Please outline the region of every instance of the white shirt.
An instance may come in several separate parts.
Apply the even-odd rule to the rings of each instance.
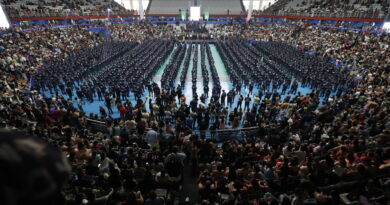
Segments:
[[[149,130],[146,134],[144,138],[144,139],[148,144],[153,145],[157,143],[158,141],[158,134],[157,132],[153,130]]]

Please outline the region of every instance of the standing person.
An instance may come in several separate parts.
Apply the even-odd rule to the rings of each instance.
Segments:
[[[184,161],[186,157],[186,156],[183,152],[179,152],[179,150],[177,146],[173,147],[172,153],[167,156],[165,160],[164,165],[165,170],[169,177],[169,180],[174,184],[180,181],[181,179],[182,173],[184,166]]]
[[[251,82],[248,87],[249,93],[250,94],[252,95],[254,86],[252,82]]]
[[[185,95],[181,95],[180,99],[181,97],[181,104],[185,104],[186,103],[186,99]]]
[[[100,87],[97,87],[96,90],[98,98],[98,101],[102,101],[103,99],[102,95],[103,97],[102,91]]]
[[[240,124],[241,120],[241,117],[238,113],[236,108],[234,111],[234,112],[238,114],[235,114],[233,121],[233,128],[237,128]]]
[[[225,119],[223,116],[219,118],[218,123],[218,127],[220,130],[224,130],[225,128]]]
[[[146,87],[148,91],[148,95],[152,97],[151,98],[155,97],[153,95],[152,83],[150,82],[149,81],[146,85]]]
[[[260,104],[260,100],[259,96],[256,95],[254,98],[254,102],[253,105],[256,106]]]
[[[225,90],[222,90],[221,99],[221,105],[224,106],[225,104],[225,100],[227,95],[226,94]]]
[[[191,143],[191,150],[190,159],[191,157],[190,163],[191,161],[191,167],[192,173],[194,177],[198,177],[198,153],[199,151],[197,145],[195,143]]]
[[[119,110],[121,119],[124,120],[125,118],[125,117],[127,110],[125,106],[124,105],[120,105]]]
[[[149,130],[144,137],[145,142],[149,144],[152,148],[154,147],[158,147],[159,145],[158,133],[153,129],[153,128]]]
[[[176,94],[180,105],[181,102],[182,90],[180,85],[179,84],[176,90]]]
[[[251,101],[251,98],[249,97],[249,93],[245,99],[245,103],[244,110],[248,109]]]
[[[227,94],[227,103],[229,107],[231,107],[233,103],[233,92],[231,89]]]
[[[200,100],[204,105],[206,102],[206,97],[204,93],[200,96]]]
[[[112,105],[111,104],[111,100],[109,96],[106,96],[105,101],[105,102],[109,115],[113,114]]]
[[[208,85],[205,85],[204,88],[204,93],[207,99],[208,95],[209,89]]]
[[[243,97],[240,93],[240,96],[239,96],[236,108],[242,108]]]
[[[69,99],[72,99],[73,95],[72,89],[68,87],[66,89],[67,96],[68,94]]]
[[[77,98],[75,98],[78,108],[80,111],[84,112],[82,105],[82,103],[81,99]]]
[[[102,119],[106,119],[107,115],[106,110],[102,107],[104,106],[100,106],[99,111],[100,109],[100,114]]]

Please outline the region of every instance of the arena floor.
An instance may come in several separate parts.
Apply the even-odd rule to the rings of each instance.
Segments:
[[[214,59],[216,68],[221,82],[222,89],[227,92],[234,87],[233,86],[230,80],[222,60],[215,46],[216,45],[210,45],[212,54]],[[194,67],[193,62],[194,53],[192,53],[185,86],[183,93],[186,97],[187,105],[191,101],[192,97],[192,80],[191,72]],[[103,101],[98,101],[97,97],[98,96],[94,97],[94,102],[83,101],[83,109],[86,114],[94,113],[98,114],[100,106],[106,107]],[[198,74],[197,81],[197,93],[199,97],[203,92],[203,80],[201,68],[201,58],[200,45],[198,45],[198,65],[196,65],[197,73]],[[164,70],[168,63],[171,58],[171,54],[165,61],[159,70],[158,70],[152,80],[161,86],[161,78]],[[304,95],[311,92],[310,88],[299,85],[298,92]],[[176,80],[175,87],[180,83],[179,78],[183,68],[181,64]],[[209,84],[209,96],[211,96],[213,85],[211,75],[208,76],[210,77]],[[116,118],[119,117],[119,111],[114,107],[113,109],[114,113],[112,117]],[[248,90],[243,87],[241,92],[244,97],[248,95]],[[142,99],[144,100],[149,98],[147,91],[143,94]],[[134,95],[131,94],[129,99],[134,105],[135,101]],[[206,66],[210,74],[210,66],[206,57]],[[229,110],[233,109],[237,102],[237,96],[235,99],[234,106],[230,107]],[[256,87],[253,89],[253,93],[258,93],[258,89]],[[45,91],[47,96],[52,96],[49,91]],[[210,98],[206,99],[206,104],[209,102]],[[282,99],[286,96],[282,95]],[[281,92],[281,87],[278,91]],[[293,93],[291,96],[294,97]]]

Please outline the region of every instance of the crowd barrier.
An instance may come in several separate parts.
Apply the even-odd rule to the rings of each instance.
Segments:
[[[339,21],[348,22],[369,22],[376,22],[383,23],[386,15],[380,14],[371,14],[366,12],[362,13],[301,13],[279,12],[274,13],[263,13],[253,14],[251,20],[260,19],[264,21],[284,21],[287,19],[294,19],[309,20],[313,22],[324,21],[328,21],[335,24]],[[47,23],[47,21],[56,20],[58,24],[67,24],[70,20],[78,22],[87,22],[91,20],[102,19],[117,19],[121,21],[138,20],[140,16],[127,12],[116,14],[112,12],[109,16],[107,13],[93,13],[74,15],[40,15],[42,16],[11,15],[10,18],[11,22],[15,24],[19,22],[29,21],[29,23],[37,25]],[[211,15],[207,20],[212,23],[222,21],[228,22],[233,21],[240,21],[245,22],[247,14],[231,15]],[[146,14],[144,19],[152,21],[184,21],[179,14]],[[189,19],[187,15],[185,19]]]
[[[193,130],[193,134],[195,134],[199,136],[214,140],[218,142],[223,142],[229,140],[236,140],[241,142],[245,142],[247,137],[254,137],[257,135],[259,127],[250,127],[248,128],[229,129],[219,130]]]
[[[246,137],[253,137],[257,136],[258,131],[259,127],[249,127],[247,128],[230,129],[218,130],[193,130],[193,134],[201,137],[205,137],[206,139],[210,139],[214,140],[218,142],[223,142],[229,140],[236,140],[242,142],[246,141]],[[92,131],[94,133],[101,132],[105,134],[107,134],[108,129],[106,123],[101,121],[91,119],[87,119],[86,122],[88,129]]]
[[[197,22],[197,23],[202,24],[245,24],[245,22],[243,21],[232,21],[234,20],[228,21],[205,21],[202,20]],[[186,24],[193,23],[193,21],[182,21],[179,20],[175,21],[149,21],[149,23],[154,24]]]
[[[91,132],[95,133],[100,132],[106,134],[108,130],[107,129],[106,123],[105,123],[101,121],[93,120],[88,118],[86,121],[86,125]]]
[[[257,16],[255,15],[272,16],[287,16],[308,17],[316,17],[337,18],[361,18],[368,19],[377,18],[379,19],[387,17],[385,13],[381,13],[363,12],[347,12],[349,11],[343,12],[328,12],[324,11],[318,12],[295,12],[283,11],[280,11],[276,12],[255,12],[251,15]]]
[[[202,44],[206,43],[211,44],[215,43],[218,41],[215,39],[183,39],[185,40],[181,39],[178,39],[179,43],[180,42],[191,44]]]

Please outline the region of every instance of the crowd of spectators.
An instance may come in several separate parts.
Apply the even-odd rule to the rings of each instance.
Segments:
[[[152,39],[158,38],[164,40],[166,40],[175,39],[179,29],[173,26],[174,25],[168,25],[152,24],[136,23],[138,24],[127,25],[129,24],[117,25],[113,26],[110,30],[110,31],[113,36],[115,40],[132,39],[137,39],[135,40],[143,41],[147,38],[154,38]],[[133,32],[133,31],[137,31],[138,32]]]
[[[319,10],[329,12],[365,12],[376,13],[383,12],[387,13],[389,5],[388,1],[384,0],[361,0],[353,1],[353,3],[340,0],[336,1],[319,1],[314,0],[310,1],[304,1],[297,5],[292,5],[291,11],[295,11],[300,10],[306,12],[314,11]],[[376,8],[375,5],[379,5]],[[302,7],[302,9],[299,8]]]
[[[108,15],[108,9],[110,9],[110,15],[128,14],[137,14],[136,10],[128,10],[113,0],[102,0],[98,1],[86,0],[76,0],[70,1],[52,0],[34,1],[18,0],[2,0],[0,3],[5,6],[5,10],[10,17],[25,17],[48,16],[71,16],[104,15]]]
[[[280,0],[275,3],[263,11],[254,9],[252,12],[253,15],[268,14],[277,14],[302,15],[325,16],[367,17],[384,18],[389,11],[389,2],[386,0],[335,0],[329,0],[325,1],[317,0],[306,0],[302,1],[292,0]],[[129,14],[138,15],[138,10],[128,10],[114,0],[101,0],[97,1],[87,0],[75,0],[71,1],[51,0],[37,1],[15,0],[3,0],[1,1],[10,17],[52,16],[71,16],[94,15],[108,15],[108,8],[111,15]],[[229,11],[226,12],[229,16]]]
[[[387,14],[389,10],[389,2],[386,0],[353,0],[349,1],[341,0],[329,0],[325,1],[315,0],[306,0],[302,1],[292,0],[280,0],[263,11],[254,10],[253,13],[254,15],[263,14],[280,14],[299,15],[328,16],[336,16],[367,17],[384,18]]]
[[[236,86],[241,85],[250,91],[255,84],[269,86],[249,96],[241,96],[241,88],[228,91],[217,90],[208,104],[198,102],[195,96],[188,105],[180,88],[161,88],[150,80],[156,70],[174,49],[185,60],[186,47],[177,42],[177,36],[181,31],[170,26],[142,24],[112,26],[113,42],[79,27],[25,31],[17,28],[3,35],[0,41],[1,91],[0,116],[2,129],[16,129],[25,131],[59,148],[65,155],[72,168],[71,175],[61,193],[52,204],[172,204],[179,191],[185,167],[190,166],[193,175],[197,177],[200,204],[310,204],[340,204],[355,200],[359,203],[385,204],[389,199],[389,140],[390,132],[389,107],[390,103],[389,54],[390,39],[389,34],[346,30],[331,30],[302,26],[262,25],[232,25],[218,26],[208,31],[214,38],[225,65]],[[348,76],[321,72],[323,79],[329,79],[330,83],[343,85],[339,80],[330,80],[330,76],[356,80],[356,84],[344,87],[341,93],[330,95],[320,104],[320,93],[315,90],[306,96],[296,93],[295,97],[282,99],[275,89],[267,89],[277,86],[278,77],[285,83],[289,79],[271,57],[277,58],[295,69],[294,59],[305,64],[303,56],[297,56],[297,52],[314,52],[314,56],[339,65],[340,70],[348,71]],[[101,83],[108,86],[99,100],[105,101],[108,108],[87,117],[80,106],[72,102],[74,89],[67,84],[61,89],[64,79],[77,88],[76,93],[78,100],[89,100],[100,92],[84,87]],[[192,130],[220,130],[240,127],[258,127],[257,132],[240,142],[234,138],[220,143],[203,135],[193,134]],[[88,125],[90,118],[106,122],[104,132],[93,132]],[[127,101],[127,93],[148,92],[151,99],[142,100],[139,96],[134,105]],[[117,89],[126,79],[141,87],[133,91]],[[31,76],[46,76],[37,81],[42,83],[38,90],[30,89]],[[261,46],[267,48],[265,42],[290,52],[268,49],[271,53],[262,53]],[[112,120],[109,106],[115,106],[121,114],[120,118]],[[42,90],[51,83],[53,96],[47,98]],[[219,85],[216,75],[215,68],[209,68],[215,85]],[[285,92],[297,92],[292,79]],[[17,198],[18,202],[8,204],[20,204],[32,196],[26,195]],[[200,51],[207,54],[209,62],[213,62],[208,46]],[[174,62],[174,72],[180,63]],[[89,75],[74,75],[80,71]],[[237,104],[229,103],[237,97]],[[301,72],[297,75],[304,75],[311,71]],[[258,41],[251,45],[247,43],[252,40]],[[283,46],[273,42],[284,42]],[[138,68],[145,71],[136,73]]]

